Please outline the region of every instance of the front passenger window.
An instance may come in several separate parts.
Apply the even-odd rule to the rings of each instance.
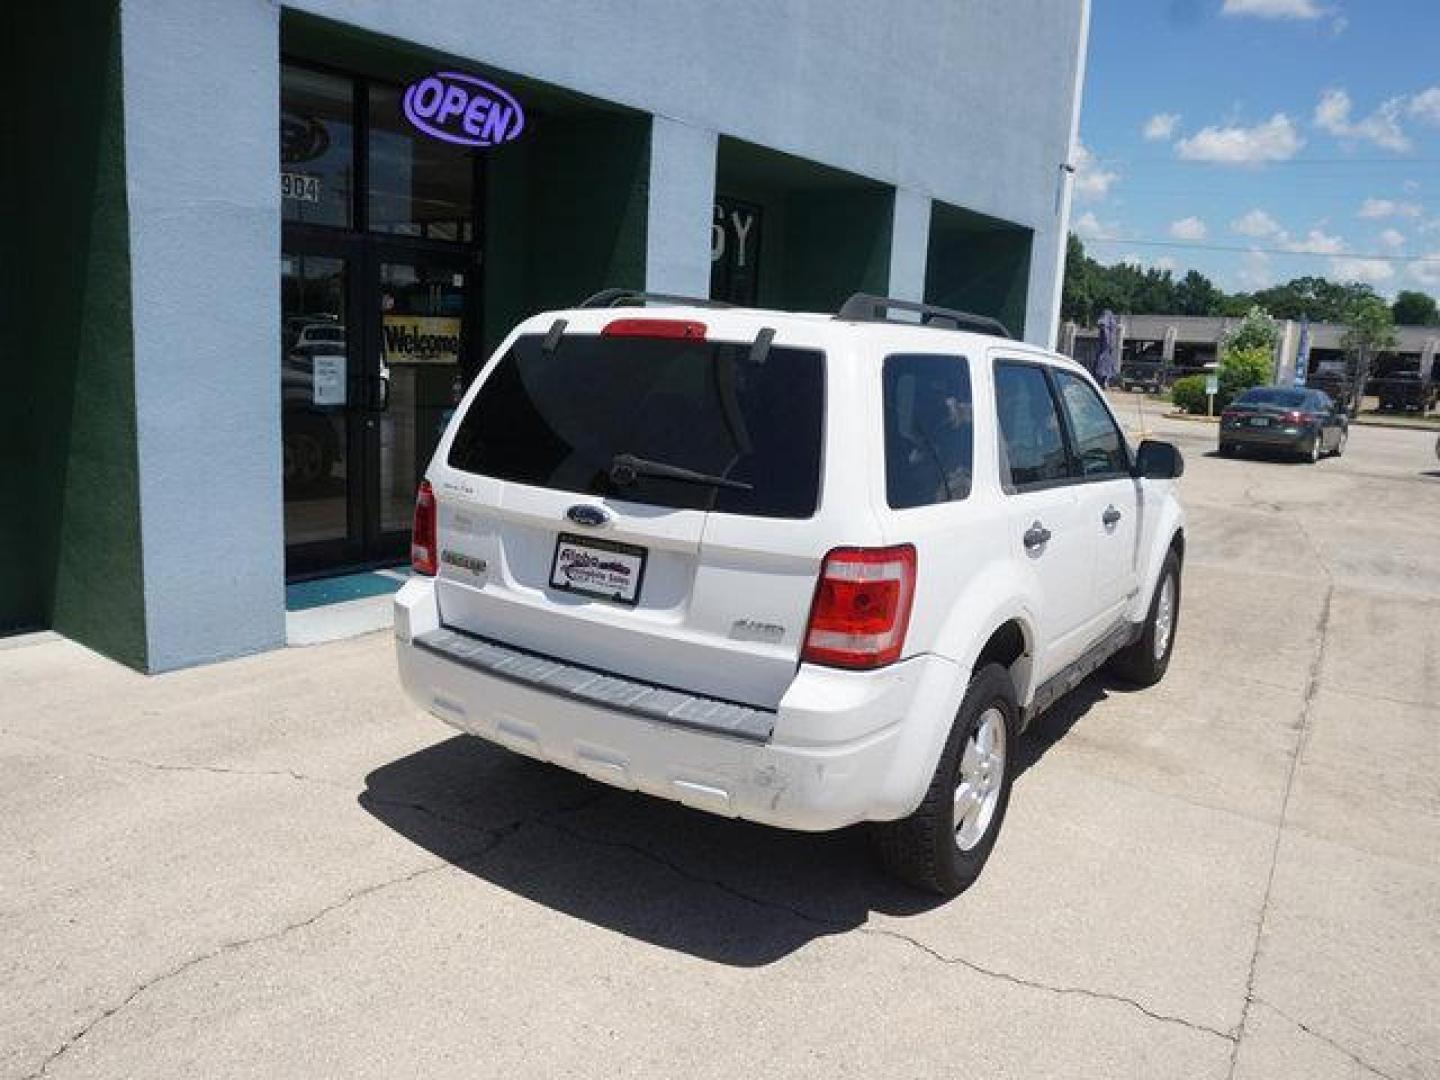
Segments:
[[[1129,464],[1123,438],[1108,409],[1092,386],[1084,378],[1056,369],[1055,377],[1072,435],[1079,476],[1086,478],[1129,474]]]

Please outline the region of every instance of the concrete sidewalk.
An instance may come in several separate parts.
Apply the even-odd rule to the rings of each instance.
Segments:
[[[1357,429],[1345,458],[1312,466],[1207,457],[1213,430],[1147,418],[1186,449],[1191,532],[1178,651],[1167,682],[1140,694],[1091,680],[1029,735],[1005,832],[980,884],[943,905],[891,885],[875,868],[859,830],[818,837],[777,833],[615,791],[451,733],[401,699],[384,633],[147,679],[53,637],[0,652],[0,1076],[668,1076],[1303,1077],[1440,1078],[1440,468],[1423,433]]]

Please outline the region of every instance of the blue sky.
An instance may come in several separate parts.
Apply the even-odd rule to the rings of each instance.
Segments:
[[[1387,296],[1405,288],[1440,293],[1440,0],[1094,0],[1072,226],[1101,263],[1124,261],[1202,271],[1227,290],[1255,289],[1307,273],[1369,282]]]

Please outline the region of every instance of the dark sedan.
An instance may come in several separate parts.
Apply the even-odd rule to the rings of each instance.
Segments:
[[[1219,450],[1222,455],[1230,455],[1242,449],[1262,449],[1296,454],[1312,462],[1327,454],[1341,455],[1348,437],[1348,418],[1324,392],[1305,388],[1258,387],[1243,391],[1222,413],[1219,436]]]

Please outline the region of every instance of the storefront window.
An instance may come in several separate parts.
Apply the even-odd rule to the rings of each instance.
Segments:
[[[346,78],[286,65],[281,70],[280,171],[282,213],[284,221],[350,228],[354,185],[352,82]]]
[[[369,180],[368,213],[371,231],[433,239],[466,242],[473,240],[473,219],[475,160],[471,151],[423,135],[410,126],[401,112],[401,91],[395,87],[376,85],[370,89]]]

